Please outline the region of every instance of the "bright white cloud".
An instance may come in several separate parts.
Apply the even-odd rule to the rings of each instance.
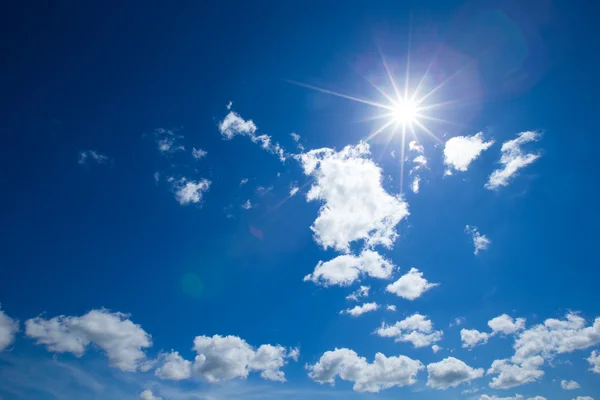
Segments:
[[[379,253],[369,250],[364,250],[359,256],[349,255],[340,255],[327,262],[319,261],[313,273],[304,277],[304,281],[310,281],[325,286],[335,285],[344,286],[350,285],[362,276],[368,276],[381,279],[389,279],[394,271],[394,265],[389,261],[382,257]]]
[[[347,300],[356,301],[363,297],[368,297],[370,289],[370,286],[360,286],[358,289],[346,297]]]
[[[410,142],[409,143],[409,150],[414,151],[418,153],[424,153],[424,147],[414,140]]]
[[[387,305],[386,308],[387,311],[390,311],[395,312],[396,310],[396,306],[394,305]]]
[[[415,194],[419,193],[420,182],[421,178],[419,176],[415,176],[411,185],[411,189]]]
[[[256,349],[251,346],[244,340],[236,336],[226,336],[214,335],[213,337],[199,336],[194,339],[194,349],[197,353],[193,365],[193,371],[208,382],[216,382],[238,378],[247,378],[251,371],[260,371],[263,379],[285,382],[285,375],[280,369],[286,364],[288,358],[297,359],[298,355],[298,349],[288,350],[281,346],[263,345]]]
[[[572,400],[594,400],[594,398],[589,396],[577,396],[577,397]]]
[[[144,350],[152,345],[151,336],[142,329],[140,325],[135,324],[129,319],[129,315],[121,313],[112,313],[107,310],[93,310],[80,317],[60,316],[49,319],[38,317],[30,319],[25,322],[25,332],[28,337],[35,339],[37,344],[46,346],[48,351],[59,353],[71,353],[78,357],[82,356],[89,344],[93,343],[101,349],[105,351],[111,365],[124,371],[144,370],[148,363]]]
[[[152,391],[148,389],[145,389],[140,395],[140,400],[162,400],[162,398],[154,395]]]
[[[427,386],[436,389],[446,389],[450,387],[455,387],[463,383],[477,379],[483,376],[484,372],[483,368],[474,369],[462,361],[452,357],[448,357],[437,363],[432,363],[427,366],[428,376]]]
[[[461,171],[466,171],[471,163],[478,158],[481,153],[486,150],[494,144],[494,140],[487,141],[486,143],[483,137],[483,133],[480,132],[472,136],[460,136],[454,137],[446,141],[444,149],[444,164],[448,167],[447,174],[451,174],[452,170]]]
[[[388,325],[384,323],[374,332],[381,337],[385,337],[394,338],[396,342],[409,342],[416,348],[429,346],[441,340],[443,335],[443,331],[437,331],[433,330],[433,323],[425,316],[417,313],[409,317],[392,325]]]
[[[504,166],[500,169],[497,169],[493,171],[485,185],[486,189],[495,190],[508,185],[511,179],[517,174],[519,170],[535,162],[540,156],[540,154],[532,153],[524,153],[520,147],[524,144],[537,141],[541,137],[540,133],[533,131],[527,131],[519,134],[517,138],[503,143],[501,150],[501,156],[500,163]]]
[[[600,374],[600,353],[598,353],[595,349],[591,354],[589,358],[586,359],[589,363],[591,367],[590,369],[592,372]]]
[[[432,345],[431,348],[434,353],[436,353],[441,349],[443,349],[440,346],[436,345]]]
[[[189,361],[184,359],[178,352],[173,351],[170,353],[164,354],[160,357],[162,362],[161,366],[155,370],[155,375],[161,379],[180,380],[189,379],[192,372],[192,363]]]
[[[249,210],[249,209],[253,208],[253,205],[249,199],[244,203],[242,204],[241,208],[245,210]]]
[[[439,285],[439,283],[430,283],[423,277],[423,273],[415,268],[411,268],[409,272],[401,277],[395,282],[386,286],[386,291],[394,294],[400,297],[410,300],[414,300],[419,297],[428,290]]]
[[[204,157],[208,154],[207,151],[206,151],[202,149],[196,149],[194,146],[192,149],[192,156],[196,159],[200,159]]]
[[[159,128],[154,130],[154,134],[159,152],[163,154],[169,154],[185,150],[185,146],[178,144],[178,140],[183,139],[183,136],[177,134],[177,129],[169,129]]]
[[[197,204],[202,202],[203,196],[209,189],[211,182],[205,178],[198,181],[189,180],[184,177],[182,179],[176,180],[171,179],[175,193],[176,200],[182,205],[187,205],[191,203]]]
[[[82,165],[86,164],[91,161],[92,161],[98,164],[103,164],[108,162],[109,158],[105,155],[93,150],[87,150],[79,153],[78,163]]]
[[[380,245],[391,248],[398,235],[395,228],[398,223],[409,215],[407,203],[399,196],[391,196],[382,187],[382,171],[370,158],[369,144],[362,142],[355,146],[347,146],[338,152],[328,148],[313,150],[298,156],[306,175],[314,177],[314,182],[307,194],[307,201],[319,200],[324,203],[320,209],[318,217],[311,226],[316,242],[325,249],[332,247],[338,251],[349,252],[351,242],[362,241],[369,247]]]
[[[421,362],[402,355],[398,356],[388,357],[381,353],[376,353],[374,362],[370,363],[363,357],[359,357],[357,353],[349,349],[343,348],[325,352],[316,364],[306,366],[309,373],[309,377],[319,383],[328,383],[333,385],[337,376],[343,380],[353,382],[353,390],[359,392],[376,392],[396,386],[400,387],[415,384],[417,373],[425,367]]]
[[[540,378],[545,373],[539,368],[543,365],[544,361],[542,357],[534,356],[519,363],[515,363],[507,359],[493,361],[491,368],[486,373],[499,375],[493,378],[489,385],[490,387],[498,389],[505,389],[522,385],[526,383],[532,382]]]
[[[296,133],[291,133],[290,135],[293,139],[295,142],[299,142],[299,141],[301,137]]]
[[[460,336],[461,334],[462,347],[471,349],[476,346],[480,344],[486,344],[490,336],[489,334],[484,332],[480,332],[474,329],[461,329]]]
[[[523,318],[519,318],[515,319],[506,314],[503,314],[489,321],[488,320],[488,325],[492,330],[494,334],[500,334],[509,335],[521,330],[525,328],[525,324],[526,320]]]
[[[567,380],[563,380],[562,379],[561,384],[562,389],[567,390],[573,390],[578,389],[581,387],[580,386],[576,381],[572,380],[568,381]]]
[[[297,194],[299,190],[300,189],[296,186],[293,186],[290,188],[289,195],[291,197]]]
[[[494,396],[489,396],[484,394],[480,396],[479,400],[522,400],[523,398],[523,396],[519,394],[514,395],[516,396],[508,397],[500,397],[493,395]]]
[[[470,234],[472,238],[475,250],[473,251],[476,256],[481,250],[487,250],[490,244],[491,244],[491,240],[485,235],[481,234],[476,226],[466,225],[465,229],[466,233]]]
[[[230,111],[223,120],[219,123],[218,128],[221,134],[227,141],[238,135],[243,136],[248,136],[252,142],[259,144],[261,147],[269,152],[277,155],[282,163],[286,158],[285,150],[277,143],[272,143],[272,139],[269,135],[265,134],[256,135],[257,127],[252,120],[244,120],[240,115],[233,111]]]
[[[353,308],[340,311],[340,314],[348,314],[354,317],[357,317],[361,315],[369,312],[376,311],[380,307],[377,303],[373,302],[369,303],[365,303],[362,305],[353,307]]]
[[[15,336],[19,329],[19,322],[14,320],[5,314],[0,307],[0,352],[4,350],[14,342]]]

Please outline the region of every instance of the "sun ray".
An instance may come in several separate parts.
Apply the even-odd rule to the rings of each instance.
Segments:
[[[400,179],[400,194],[404,193],[403,189],[404,179],[404,170],[405,154],[406,130],[406,126],[404,123],[401,138],[401,158]]]
[[[393,108],[390,106],[360,98],[348,95],[343,94],[322,88],[286,79],[287,82],[303,87],[318,91],[324,93],[355,101],[377,107],[384,109],[392,110]]]
[[[421,105],[424,101],[443,87],[450,81],[460,74],[461,73],[475,61],[470,61],[460,68],[449,77],[442,81],[441,83],[418,100],[415,102],[419,105]]]
[[[417,120],[413,121],[422,129],[427,133],[434,139],[439,143],[443,143],[444,142],[440,139],[430,130],[423,124],[419,121]]]
[[[396,122],[395,120],[391,119],[389,121],[373,132],[364,140],[368,142],[370,141],[370,140],[389,127],[392,123]]]

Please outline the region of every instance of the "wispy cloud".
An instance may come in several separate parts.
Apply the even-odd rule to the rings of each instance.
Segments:
[[[107,156],[94,150],[88,150],[79,152],[78,163],[82,165],[86,165],[90,163],[103,164],[107,163],[111,160]]]
[[[540,132],[531,131],[527,131],[519,134],[517,138],[503,143],[501,150],[502,155],[500,161],[503,167],[492,172],[485,186],[488,189],[495,190],[508,185],[511,179],[516,176],[519,170],[533,163],[540,157],[540,153],[525,153],[521,148],[522,145],[532,142],[538,141],[541,136]]]

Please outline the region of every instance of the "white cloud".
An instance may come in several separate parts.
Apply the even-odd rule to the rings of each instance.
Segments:
[[[145,389],[140,395],[140,400],[162,400],[162,398],[154,395],[152,391],[148,389]]]
[[[196,159],[200,159],[204,157],[208,154],[205,150],[201,149],[196,149],[194,146],[192,149],[192,156]]]
[[[369,158],[370,152],[368,143],[362,142],[355,146],[347,146],[338,152],[328,148],[313,150],[298,156],[306,175],[314,177],[314,182],[307,195],[307,201],[320,200],[324,202],[317,218],[311,226],[316,241],[325,249],[332,247],[338,251],[349,252],[351,242],[362,241],[369,247],[380,245],[390,248],[398,236],[395,229],[396,225],[409,215],[407,203],[400,197],[388,194],[382,187],[382,170]]]
[[[301,136],[296,133],[292,133],[290,134],[293,139],[295,142],[299,142],[300,138],[300,137]]]
[[[121,313],[112,313],[107,310],[100,310],[93,310],[80,317],[60,316],[48,320],[40,317],[30,319],[25,322],[25,332],[27,336],[36,340],[36,344],[45,345],[48,351],[59,353],[71,353],[78,357],[82,356],[89,344],[93,343],[106,352],[111,365],[124,371],[144,370],[148,363],[144,350],[152,345],[151,336],[142,329],[140,325],[135,324],[129,319],[129,315]]]
[[[243,204],[242,204],[241,208],[245,209],[243,210],[248,210],[252,208],[253,206],[250,200],[249,199]]]
[[[285,382],[285,375],[280,369],[287,363],[287,358],[298,359],[298,349],[288,350],[281,346],[275,346],[267,344],[255,349],[244,340],[236,336],[226,336],[214,335],[213,337],[199,336],[194,339],[194,349],[197,354],[193,366],[193,371],[208,382],[216,382],[238,378],[246,378],[253,371],[260,371],[263,379]]]
[[[0,352],[4,350],[14,342],[15,336],[19,329],[19,322],[14,320],[5,314],[0,307]]]
[[[427,159],[424,155],[419,155],[413,159],[413,163],[416,164],[411,170],[410,172],[411,174],[418,170],[422,169],[427,168]]]
[[[594,400],[594,398],[589,396],[577,396],[577,397],[572,400]]]
[[[484,372],[483,368],[474,369],[462,361],[452,357],[448,357],[437,363],[432,363],[427,366],[428,376],[427,386],[436,389],[446,389],[450,387],[455,387],[463,383],[472,381],[483,376]]]
[[[390,311],[395,312],[396,310],[396,306],[394,305],[387,305],[386,308],[387,311]]]
[[[155,172],[153,176],[156,183],[158,183],[160,180],[160,174],[159,172]]]
[[[98,164],[103,164],[108,162],[109,158],[105,155],[93,150],[87,150],[79,153],[78,163],[83,165],[88,163],[88,162],[92,161]]]
[[[458,326],[462,325],[464,323],[465,319],[464,317],[458,317],[448,325],[450,326],[448,327]]]
[[[159,128],[154,130],[154,134],[159,152],[163,154],[169,154],[185,150],[184,146],[177,143],[179,139],[183,139],[183,136],[177,134],[177,129],[169,129]]]
[[[579,389],[580,387],[580,386],[576,381],[570,380],[572,381],[563,380],[562,379],[561,384],[562,389],[567,390],[572,390]]]
[[[248,181],[248,178],[245,178],[240,181],[240,186],[241,186],[245,185]]]
[[[326,286],[334,285],[345,286],[350,285],[364,275],[381,279],[389,279],[393,273],[394,265],[389,261],[382,257],[379,253],[369,250],[364,250],[359,256],[351,255],[340,255],[327,262],[319,261],[313,273],[304,277],[304,281],[309,281]]]
[[[469,329],[461,329],[460,336],[461,334],[462,347],[470,349],[480,344],[486,344],[490,336],[488,333],[482,332],[477,331],[479,330]]]
[[[454,137],[446,141],[444,149],[444,162],[448,168],[447,170],[447,174],[451,174],[453,169],[457,171],[467,171],[468,168],[472,161],[478,158],[481,153],[486,150],[494,144],[494,140],[490,140],[489,142],[484,142],[483,133],[480,132],[472,136],[460,136]]]
[[[597,351],[593,350],[589,358],[586,359],[589,363],[591,367],[590,370],[595,373],[599,373],[600,375],[600,355]]]
[[[440,346],[436,345],[432,345],[431,347],[433,352],[436,353],[441,349],[443,349]]]
[[[357,301],[362,297],[368,297],[370,289],[370,286],[360,286],[358,289],[346,297],[347,300]]]
[[[379,307],[378,303],[372,302],[370,303],[364,303],[363,305],[359,306],[358,305],[352,308],[353,309],[348,309],[340,311],[340,314],[348,314],[354,317],[355,317],[359,316],[368,312],[376,311]]]
[[[430,283],[423,277],[423,273],[415,268],[411,268],[409,272],[401,277],[395,282],[386,286],[386,291],[394,294],[400,297],[410,300],[414,300],[419,297],[428,290],[439,285],[439,283]]]
[[[424,147],[414,140],[410,142],[409,143],[409,150],[414,151],[418,153],[424,153]]]
[[[421,178],[419,176],[415,176],[411,185],[411,189],[415,194],[419,193],[419,187]]]
[[[501,156],[500,163],[504,166],[500,169],[497,169],[493,171],[485,185],[486,189],[494,190],[508,185],[512,177],[516,175],[519,170],[536,161],[541,155],[533,153],[524,153],[521,149],[521,145],[539,140],[540,133],[533,131],[527,131],[519,134],[517,138],[503,143],[501,150]]]
[[[271,153],[276,154],[282,162],[287,158],[284,149],[277,143],[272,143],[271,137],[266,134],[256,135],[257,127],[252,120],[244,120],[240,115],[233,111],[230,111],[223,120],[219,123],[218,128],[221,134],[225,139],[230,140],[235,136],[248,136],[252,142],[259,144],[264,149]]]
[[[596,318],[592,326],[585,327],[586,320],[574,313],[570,313],[566,315],[566,320],[548,319],[542,324],[537,325],[520,333],[514,343],[515,354],[512,359],[516,362],[520,362],[536,355],[540,355],[545,358],[553,358],[555,354],[569,353],[578,350],[585,349],[600,343],[600,317]]]
[[[489,396],[484,394],[485,395],[481,395],[479,400],[522,400],[523,398],[523,396],[519,394],[514,395],[516,396],[508,397],[498,397],[494,395],[493,396]],[[530,400],[532,399],[527,399]]]
[[[184,359],[178,352],[172,351],[173,352],[161,355],[162,365],[155,370],[155,375],[161,379],[180,380],[189,379],[192,372],[192,363],[189,361]]]
[[[488,320],[488,325],[492,330],[494,335],[500,333],[500,334],[509,335],[521,330],[525,328],[525,324],[526,320],[523,318],[519,318],[515,319],[506,314],[503,314],[489,321]]]
[[[545,373],[539,368],[543,365],[544,361],[540,356],[534,356],[518,364],[506,359],[493,361],[491,368],[487,372],[487,374],[497,374],[498,376],[493,378],[489,385],[490,387],[500,389],[505,389],[517,386],[534,381],[540,378]]]
[[[291,197],[297,194],[299,190],[300,189],[296,186],[293,186],[290,188],[289,195]]]
[[[310,378],[319,383],[327,383],[334,384],[336,377],[354,383],[353,390],[359,392],[376,392],[396,386],[400,387],[415,384],[417,373],[425,367],[421,362],[402,355],[398,356],[388,357],[381,353],[376,353],[374,363],[368,363],[365,357],[360,357],[352,350],[343,348],[325,352],[316,364],[307,366]]]
[[[170,180],[174,182],[172,187],[175,191],[175,199],[182,205],[186,205],[192,203],[196,204],[202,202],[203,196],[209,189],[211,182],[205,178],[198,181],[189,180],[184,177],[178,180]]]
[[[433,323],[421,314],[417,313],[409,317],[392,325],[386,325],[384,322],[375,332],[378,336],[394,338],[396,342],[409,342],[416,348],[431,346],[432,344],[441,340],[443,335],[443,331],[437,331],[433,330]]]
[[[473,254],[477,255],[481,250],[487,250],[490,244],[491,244],[491,240],[485,235],[481,234],[476,226],[466,225],[465,230],[467,233],[471,235],[475,249]]]

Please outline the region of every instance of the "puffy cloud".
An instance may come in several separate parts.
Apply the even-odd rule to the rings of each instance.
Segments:
[[[208,154],[207,151],[206,151],[202,149],[196,149],[194,146],[192,149],[192,156],[196,159],[200,159],[204,157]]]
[[[250,200],[249,199],[244,203],[242,204],[241,208],[245,210],[248,210],[252,208],[253,206]]]
[[[450,387],[455,387],[465,382],[469,382],[483,376],[484,372],[483,368],[475,369],[469,366],[464,362],[453,357],[448,357],[437,363],[432,363],[427,366],[428,376],[427,386],[437,389],[446,389]]]
[[[527,131],[519,134],[517,138],[503,143],[501,150],[501,156],[500,163],[504,166],[500,169],[497,169],[493,171],[485,185],[486,189],[494,190],[508,185],[513,176],[521,169],[536,161],[541,155],[533,153],[524,153],[520,147],[527,143],[537,141],[541,137],[540,133],[533,131]]]
[[[394,305],[387,305],[386,308],[387,311],[390,311],[395,312],[396,310],[396,306]]]
[[[5,314],[0,307],[0,352],[4,350],[14,342],[15,336],[19,329],[19,322],[14,320]]]
[[[484,332],[480,332],[474,329],[461,329],[460,336],[461,334],[462,347],[470,349],[480,344],[486,344],[490,336],[489,334]]]
[[[579,389],[580,387],[580,386],[576,381],[570,380],[572,381],[563,380],[562,379],[561,384],[562,389],[567,390],[572,390]]]
[[[152,391],[148,389],[145,389],[140,395],[140,400],[162,400],[162,398],[154,395]]]
[[[183,138],[183,136],[177,134],[177,129],[169,129],[159,128],[154,130],[154,134],[159,152],[163,154],[169,154],[185,150],[185,146],[178,144],[178,140]]]
[[[589,396],[577,396],[577,397],[572,400],[594,400],[594,398]]]
[[[568,353],[578,350],[585,349],[600,343],[600,317],[596,318],[592,326],[585,327],[586,320],[574,313],[568,313],[565,320],[548,319],[542,324],[537,325],[520,333],[515,341],[514,347],[515,353],[512,359],[516,362],[520,362],[536,355],[540,355],[545,358],[551,358],[556,354]]]
[[[439,283],[430,283],[423,277],[423,273],[415,268],[411,268],[409,272],[401,277],[395,282],[386,286],[386,291],[395,294],[400,297],[410,300],[414,300],[419,297],[428,290],[439,285]]]
[[[431,348],[434,353],[436,353],[443,348],[439,347],[441,346],[436,345],[432,345]]]
[[[472,136],[460,136],[454,137],[446,141],[444,149],[444,162],[448,168],[447,174],[451,174],[451,170],[460,171],[467,171],[468,168],[472,161],[478,158],[481,153],[486,150],[494,144],[494,140],[487,141],[486,143],[483,137],[483,133],[480,132]]]
[[[421,178],[419,176],[415,176],[411,185],[411,189],[413,192],[414,193],[419,193],[420,182]]]
[[[357,301],[362,297],[368,297],[370,289],[370,286],[360,286],[358,289],[346,297],[347,300]]]
[[[505,389],[517,386],[534,381],[540,378],[544,373],[540,368],[544,362],[543,358],[539,356],[534,356],[518,364],[506,359],[502,360],[495,360],[492,364],[491,368],[487,371],[487,374],[497,374],[498,376],[493,378],[489,385],[490,387],[500,389]]]
[[[597,351],[593,350],[589,358],[586,359],[592,367],[589,369],[595,373],[599,373],[600,375],[600,355]]]
[[[87,150],[79,153],[78,163],[82,165],[86,164],[91,161],[92,161],[98,164],[103,164],[108,162],[109,160],[108,156],[105,155],[93,150]]]
[[[304,281],[309,281],[326,286],[332,285],[347,286],[351,284],[363,275],[381,279],[387,279],[391,277],[395,266],[389,261],[382,257],[379,253],[369,250],[364,250],[359,256],[349,255],[341,255],[327,262],[319,261],[313,273],[304,277]]]
[[[313,150],[298,156],[305,174],[314,177],[314,182],[306,196],[308,201],[320,200],[324,203],[320,208],[318,217],[311,226],[316,242],[325,249],[332,247],[337,250],[346,252],[350,251],[350,242],[363,241],[369,247],[380,245],[391,248],[398,235],[395,228],[398,223],[409,215],[407,203],[399,196],[391,196],[382,187],[382,170],[369,158],[370,152],[368,143],[361,142],[355,146],[347,146],[338,152],[328,148]]]
[[[481,234],[476,226],[466,225],[465,230],[467,233],[471,235],[475,249],[473,254],[477,255],[481,250],[487,250],[490,244],[491,244],[491,240],[484,235]]]
[[[488,320],[488,325],[492,330],[495,335],[499,333],[503,334],[508,335],[512,334],[525,328],[525,318],[520,318],[514,319],[506,314],[503,314],[489,321]]]
[[[284,149],[277,143],[272,143],[271,137],[266,134],[256,135],[257,127],[252,120],[244,120],[240,115],[233,111],[230,111],[223,120],[219,123],[218,128],[224,139],[229,140],[238,135],[243,136],[248,136],[252,142],[259,144],[264,149],[271,153],[276,154],[282,162],[285,161],[286,157]]]
[[[246,378],[253,371],[260,371],[263,379],[285,382],[285,375],[280,369],[287,363],[287,358],[298,359],[298,349],[288,350],[281,346],[275,346],[267,344],[255,349],[244,340],[236,336],[226,336],[214,335],[213,337],[199,336],[194,339],[194,349],[197,354],[193,366],[193,371],[208,382],[216,382],[238,378]]]
[[[433,323],[425,316],[417,313],[409,317],[392,325],[386,325],[384,322],[375,332],[378,336],[394,338],[396,342],[410,342],[416,348],[429,346],[441,340],[443,335],[443,331],[437,331],[433,330]]]
[[[514,395],[516,396],[508,397],[498,397],[494,395],[493,396],[489,396],[484,394],[485,395],[481,395],[479,400],[522,400],[523,398],[523,396],[519,394]],[[532,399],[527,399],[530,400]]]
[[[340,311],[340,314],[348,314],[354,317],[356,317],[368,312],[376,311],[379,307],[378,303],[373,302],[371,303],[366,303],[360,306],[356,306],[351,309]]]
[[[142,329],[140,325],[135,324],[129,319],[129,315],[121,313],[112,313],[104,309],[99,310],[93,310],[80,317],[60,316],[49,319],[38,317],[27,320],[25,324],[27,336],[36,340],[36,344],[45,345],[48,351],[59,353],[71,353],[78,357],[82,356],[89,344],[93,343],[106,352],[111,365],[124,371],[144,370],[148,364],[144,350],[152,345],[151,336]]]
[[[173,352],[161,355],[162,365],[155,370],[155,375],[161,379],[178,380],[182,380],[190,378],[192,370],[192,363],[189,361],[184,359],[178,352],[172,351]]]
[[[175,199],[182,205],[186,205],[192,203],[197,204],[202,202],[203,196],[209,189],[211,182],[205,178],[198,181],[189,180],[185,177],[178,180],[171,179],[173,182],[173,188],[175,192]]]
[[[336,377],[354,383],[353,389],[358,392],[376,392],[396,386],[400,387],[415,384],[417,372],[425,368],[421,362],[402,355],[398,356],[387,357],[381,353],[376,353],[374,362],[369,364],[365,357],[359,357],[357,353],[349,349],[343,348],[325,352],[321,357],[318,362],[313,365],[307,365],[310,378],[319,383],[327,383],[334,384]]]
[[[410,142],[409,143],[409,149],[410,151],[414,151],[418,153],[424,153],[424,147],[414,140]]]

